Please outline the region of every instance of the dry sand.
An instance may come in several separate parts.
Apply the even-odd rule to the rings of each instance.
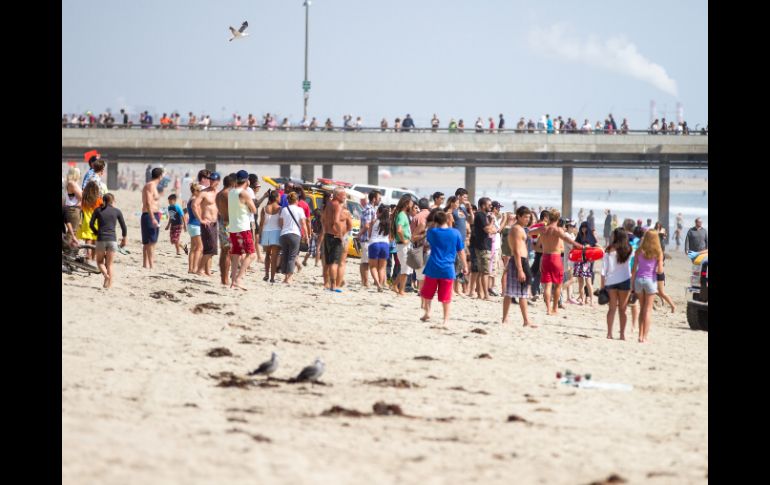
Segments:
[[[690,265],[682,254],[667,262],[668,290],[678,306],[676,313],[655,310],[649,344],[606,339],[605,307],[570,306],[558,316],[546,316],[542,300],[529,308],[538,329],[522,329],[518,308],[512,308],[511,325],[500,326],[501,303],[458,299],[452,303],[452,324],[441,328],[437,304],[432,322],[420,322],[419,299],[413,295],[401,298],[359,287],[358,260],[350,259],[347,270],[349,284],[342,295],[321,291],[320,269],[309,263],[291,288],[263,283],[261,272],[248,275],[248,293],[221,288],[217,274],[210,279],[187,275],[186,256],[176,256],[164,231],[157,248],[157,268],[142,270],[139,225],[140,192],[119,191],[116,198],[128,221],[130,255],[118,255],[114,288],[103,291],[101,276],[62,275],[62,483],[138,484],[373,483],[519,483],[580,484],[605,479],[614,473],[634,483],[706,483],[708,470],[708,332],[690,331],[685,318],[684,289]],[[281,366],[274,377],[288,379],[319,355],[326,363],[325,386],[278,382],[266,386],[218,387],[213,375],[227,371],[243,377],[273,352],[280,353]],[[554,372],[567,369],[593,375],[593,380],[634,385],[631,392],[572,388],[558,383]],[[369,413],[377,401],[396,404],[409,416],[319,416],[334,405]],[[383,378],[408,380],[419,388],[377,387],[366,382]],[[211,301],[223,307],[194,315],[194,305]],[[219,346],[231,350],[231,357],[209,357],[206,352]],[[149,294],[163,290],[180,300],[153,299]],[[527,422],[507,422],[510,415],[518,415]],[[414,360],[427,355],[436,360]],[[486,352],[492,359],[476,358]]]

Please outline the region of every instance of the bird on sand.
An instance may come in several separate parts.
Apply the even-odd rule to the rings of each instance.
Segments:
[[[321,359],[317,357],[313,365],[308,366],[303,369],[295,379],[296,382],[300,382],[309,381],[314,382],[318,380],[325,371],[325,365]]]
[[[272,352],[271,359],[260,364],[258,368],[250,372],[248,375],[264,375],[268,377],[276,371],[278,367],[278,356],[276,352]]]

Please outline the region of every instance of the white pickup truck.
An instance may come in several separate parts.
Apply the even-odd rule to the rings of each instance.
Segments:
[[[419,199],[415,192],[407,189],[378,186],[363,184],[356,184],[351,187],[353,189],[367,194],[373,190],[379,191],[382,195],[381,203],[388,205],[397,204],[401,197],[408,193],[416,204]]]

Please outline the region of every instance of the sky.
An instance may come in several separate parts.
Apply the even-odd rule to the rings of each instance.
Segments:
[[[652,101],[656,116],[676,121],[678,103],[690,128],[708,123],[708,3],[700,0],[627,2],[575,1],[343,0],[312,0],[309,12],[309,79],[311,83],[308,114],[341,126],[343,115],[362,116],[365,126],[377,126],[384,116],[392,127],[394,118],[410,113],[418,126],[428,126],[435,112],[445,127],[451,117],[472,126],[478,116],[485,120],[503,113],[509,128],[521,118],[537,120],[545,114],[595,123],[612,113],[618,123],[626,117],[632,129],[645,129],[650,123]],[[162,0],[62,0],[62,113],[127,109],[131,115],[147,109],[156,115],[177,110],[185,121],[189,111],[228,121],[233,114],[261,116],[269,112],[296,122],[302,119],[305,40],[305,11],[302,0]],[[230,24],[236,28],[247,19],[249,37],[228,43]]]

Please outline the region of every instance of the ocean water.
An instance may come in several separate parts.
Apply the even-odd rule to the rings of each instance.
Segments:
[[[587,218],[589,211],[593,209],[598,232],[602,232],[605,217],[604,210],[609,208],[612,214],[617,214],[620,223],[625,218],[642,219],[644,224],[649,217],[653,224],[658,220],[658,189],[581,189],[573,188],[572,218],[577,220],[579,211],[582,207]],[[697,179],[708,180],[708,170],[672,170],[669,212],[669,228],[672,235],[676,225],[676,214],[681,213],[683,217],[685,230],[693,226],[696,216],[702,219],[704,227],[708,228],[708,190],[678,190],[675,181],[679,179]],[[536,210],[540,207],[561,207],[561,187],[536,188],[506,187],[500,182],[493,185],[484,185],[482,175],[493,169],[477,169],[477,177],[476,198],[486,196],[498,201],[504,206],[503,211],[512,211],[514,199],[520,205],[525,205]],[[657,179],[659,171],[647,169],[575,169],[574,174],[575,179],[593,177],[652,178]],[[561,170],[533,168],[499,169],[507,175],[514,174],[561,175]],[[429,184],[430,178],[424,169],[420,179],[429,182],[420,186],[418,193],[425,194],[441,191],[448,195],[453,194],[456,187],[445,187]],[[396,173],[405,173],[410,169],[396,169]],[[444,170],[462,172],[462,169],[453,168]]]

